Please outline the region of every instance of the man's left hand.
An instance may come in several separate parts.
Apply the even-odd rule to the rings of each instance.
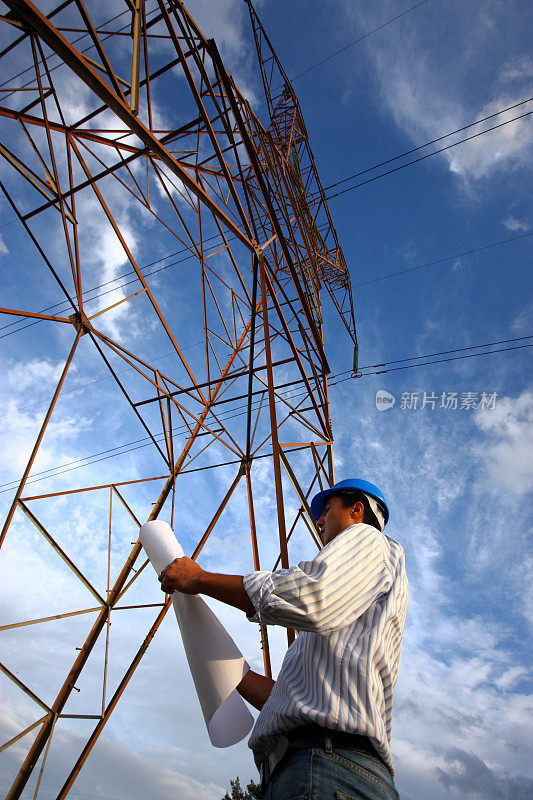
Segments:
[[[162,591],[168,594],[178,591],[188,594],[197,594],[199,591],[199,580],[204,573],[203,569],[191,559],[187,557],[182,557],[176,559],[163,570],[159,576]]]

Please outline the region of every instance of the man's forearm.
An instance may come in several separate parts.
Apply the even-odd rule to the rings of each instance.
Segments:
[[[250,616],[255,613],[255,609],[249,597],[244,588],[242,576],[234,575],[226,575],[207,572],[203,572],[199,577],[197,583],[198,591],[209,596],[240,609]]]
[[[246,674],[236,688],[243,698],[260,711],[270,694],[275,683],[272,679],[250,670]]]

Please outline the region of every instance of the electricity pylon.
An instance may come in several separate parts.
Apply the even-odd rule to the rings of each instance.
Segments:
[[[304,527],[321,546],[308,503],[311,494],[335,481],[327,377],[330,370],[324,346],[322,300],[325,294],[355,346],[356,340],[350,278],[321,186],[297,97],[251,4],[248,9],[263,83],[263,122],[231,78],[214,41],[205,37],[181,1],[126,0],[124,11],[108,21],[104,5],[68,0],[46,15],[28,0],[5,0],[10,12],[3,19],[2,75],[13,75],[0,86],[0,150],[4,163],[1,188],[41,272],[54,283],[58,304],[52,309],[1,308],[15,319],[12,330],[31,322],[47,328],[47,336],[70,340],[65,364],[1,532],[0,544],[17,534],[23,524],[31,525],[93,598],[92,606],[2,626],[3,632],[73,617],[92,620],[56,694],[44,699],[6,663],[0,669],[36,710],[34,719],[3,746],[31,742],[7,796],[18,799],[37,766],[36,797],[56,724],[64,719],[94,720],[94,728],[56,797],[65,798],[170,606],[131,602],[130,610],[156,605],[158,614],[108,697],[109,626],[124,597],[131,597],[146,564],[137,540],[127,550],[123,537],[115,541],[113,509],[119,504],[131,518],[131,531],[164,511],[172,525],[177,504],[183,503],[186,477],[196,473],[232,475],[222,493],[219,479],[205,501],[209,519],[191,555],[196,559],[240,486],[246,499],[253,568],[260,569],[260,549],[267,536],[256,523],[254,495],[258,465],[268,464],[279,533],[279,558],[267,567],[289,567],[288,543],[295,530]],[[96,355],[115,384],[117,394],[161,465],[140,479],[123,464],[115,481],[64,488],[53,469],[54,490],[35,495],[29,490],[40,449],[49,439],[64,385],[81,356]],[[103,588],[79,568],[62,525],[49,531],[45,504],[69,497],[89,497],[104,492],[108,498],[109,531]],[[101,706],[90,714],[68,713],[71,696],[98,642],[104,642]],[[94,287],[95,271],[90,245],[96,220],[120,248],[129,273]],[[131,230],[122,220],[125,203],[144,241],[148,235],[164,277],[138,260]],[[136,490],[160,486],[149,513],[140,520],[132,508]],[[265,674],[270,674],[269,637],[260,628]],[[61,231],[61,249],[49,241],[46,231]],[[155,363],[162,349],[169,349],[167,369]],[[191,339],[201,339],[200,351],[188,356]],[[114,569],[112,555],[120,550],[120,566]],[[182,303],[179,315],[169,297]],[[106,323],[122,314],[114,329]]]

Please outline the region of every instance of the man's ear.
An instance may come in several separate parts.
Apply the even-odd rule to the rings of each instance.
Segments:
[[[353,506],[351,514],[352,518],[357,518],[358,520],[362,520],[364,513],[364,506],[361,501],[357,501]]]

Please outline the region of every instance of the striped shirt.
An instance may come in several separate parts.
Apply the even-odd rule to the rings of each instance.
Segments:
[[[287,650],[277,680],[257,719],[248,743],[258,765],[268,757],[272,767],[285,751],[287,741],[284,734],[302,725],[313,723],[325,728],[356,733],[368,737],[379,755],[393,772],[390,744],[393,691],[398,672],[408,596],[403,547],[370,525],[358,522],[340,533],[310,561],[304,561],[289,569],[272,572],[256,571],[244,577],[244,587],[257,611],[251,621],[293,628],[301,632]]]

